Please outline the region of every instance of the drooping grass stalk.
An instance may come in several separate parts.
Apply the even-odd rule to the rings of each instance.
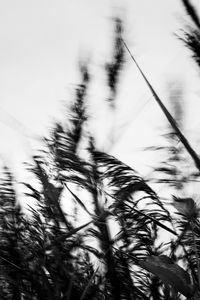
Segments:
[[[134,57],[128,47],[124,40],[122,40],[124,45],[131,57],[139,71],[146,83],[152,93],[154,97],[154,98],[160,107],[170,124],[174,130],[177,136],[180,140],[192,158],[198,170],[200,171],[200,161],[199,157],[192,147],[191,146],[188,141],[183,134],[177,125],[176,122],[159,97],[154,89],[145,75]]]
[[[173,234],[177,236],[177,233],[173,230],[170,228],[166,226],[165,225],[154,218],[135,208],[136,207],[131,207],[127,204],[124,205],[128,206],[131,209],[139,214],[143,215],[144,216],[148,219],[149,219],[154,223],[160,227]],[[110,197],[116,200],[121,201],[118,199],[114,196],[109,193],[108,194],[105,190],[104,193],[108,195]]]

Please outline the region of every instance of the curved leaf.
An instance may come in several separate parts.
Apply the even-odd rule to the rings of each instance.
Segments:
[[[141,266],[152,273],[156,276],[160,278],[165,284],[169,284],[170,285],[178,292],[179,292],[185,296],[188,297],[192,295],[194,291],[194,288],[192,287],[189,275],[185,270],[178,265],[173,262],[170,258],[164,255],[160,255],[162,256],[149,256],[146,260],[138,262],[140,266]]]

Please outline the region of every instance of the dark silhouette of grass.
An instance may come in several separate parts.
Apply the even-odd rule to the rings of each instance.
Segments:
[[[31,216],[23,214],[15,192],[15,181],[10,170],[5,167],[0,180],[0,298],[18,300],[26,299],[41,300],[75,300],[92,300],[151,299],[155,300],[170,299],[199,299],[199,280],[200,234],[199,211],[193,199],[174,196],[174,206],[179,214],[178,217],[171,214],[151,187],[137,172],[116,158],[100,151],[96,148],[95,139],[88,131],[86,135],[87,114],[86,101],[90,78],[87,64],[80,64],[81,82],[76,89],[76,98],[71,106],[68,125],[56,124],[49,139],[45,139],[46,149],[42,154],[34,156],[33,164],[29,169],[35,176],[37,184],[24,182],[25,195],[34,199],[36,203],[30,210]],[[114,55],[114,63],[109,68],[109,86],[114,95],[117,91],[118,73],[122,65],[124,51],[122,47],[122,22],[116,18],[116,47],[119,47]],[[200,168],[199,157],[184,136],[174,120],[143,73],[141,73],[173,129],[193,159],[199,172]],[[197,16],[189,1],[183,1],[195,24]],[[81,209],[87,215],[88,221],[77,225],[78,212]],[[169,241],[161,241],[160,236],[164,230],[171,234]],[[69,206],[74,203],[74,215],[70,217]],[[113,234],[111,223],[117,228],[117,235]],[[85,155],[81,155],[81,148],[84,142]],[[162,168],[161,173],[167,172]]]

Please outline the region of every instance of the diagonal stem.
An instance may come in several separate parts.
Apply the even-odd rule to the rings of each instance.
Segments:
[[[142,70],[138,64],[136,60],[130,51],[127,45],[123,39],[122,40],[122,41],[124,45],[131,57],[139,71],[149,88],[153,95],[156,101],[165,115],[167,119],[172,127],[174,129],[175,133],[182,143],[192,158],[198,170],[200,171],[200,159],[198,155],[191,146],[188,141],[185,137],[181,131],[178,127],[176,122],[161,100],[152,86],[145,75]]]

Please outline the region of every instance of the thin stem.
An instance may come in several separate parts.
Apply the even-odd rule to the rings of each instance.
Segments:
[[[173,129],[174,129],[175,133],[184,146],[185,148],[192,158],[198,170],[200,171],[200,160],[198,155],[191,146],[186,138],[181,131],[177,125],[177,124],[173,117],[167,109],[163,103],[145,75],[134,57],[128,47],[124,40],[122,38],[122,41],[124,45],[135,64],[143,78],[150,90],[154,97],[154,98],[158,104],[169,122]]]

